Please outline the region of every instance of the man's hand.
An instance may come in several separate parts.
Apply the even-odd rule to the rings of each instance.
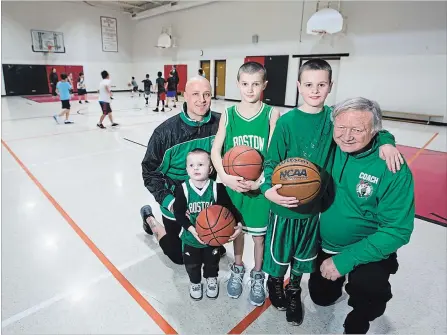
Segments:
[[[279,184],[278,184],[269,189],[265,192],[265,197],[269,200],[275,203],[284,207],[291,208],[299,207],[298,206],[299,200],[298,200],[294,197],[286,197],[282,196],[277,193],[277,190],[283,186]]]
[[[242,224],[239,222],[235,228],[234,227],[235,231],[234,234],[230,236],[229,241],[230,242],[235,240],[242,232]]]
[[[387,166],[389,170],[395,173],[400,170],[402,164],[403,165],[404,164],[404,160],[401,154],[398,149],[393,146],[389,144],[386,144],[379,147],[379,157],[386,161]]]
[[[336,268],[334,263],[332,257],[325,260],[320,267],[320,270],[323,277],[329,280],[335,281],[336,280],[341,277],[341,275]]]
[[[240,193],[250,191],[249,187],[243,183],[244,179],[243,177],[239,177],[230,175],[226,174],[228,175],[223,176],[222,180],[223,184],[224,184],[229,187],[233,190]]]
[[[204,245],[206,245],[206,243],[205,243],[200,239],[196,230],[194,226],[190,226],[188,229],[189,232],[195,237],[198,242]]]

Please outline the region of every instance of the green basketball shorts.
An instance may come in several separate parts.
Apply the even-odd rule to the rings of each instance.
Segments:
[[[319,219],[319,215],[304,219],[291,219],[283,218],[270,211],[269,223],[265,239],[263,271],[272,276],[277,277],[283,277],[287,271],[290,264],[291,266],[291,272],[296,275],[300,275],[304,273],[314,273],[318,249]]]

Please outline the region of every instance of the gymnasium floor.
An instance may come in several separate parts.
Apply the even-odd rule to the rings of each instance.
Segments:
[[[52,117],[60,108],[60,102],[41,103],[19,97],[2,98],[2,282],[2,334],[148,334],[163,333],[199,334],[210,333],[341,333],[344,318],[349,309],[345,294],[335,306],[325,308],[315,307],[308,296],[306,276],[302,296],[305,307],[305,322],[299,327],[287,326],[284,313],[266,305],[255,309],[247,302],[247,288],[240,299],[234,301],[226,296],[224,280],[232,257],[232,247],[221,263],[221,292],[217,302],[206,299],[196,303],[189,298],[187,276],[183,267],[174,265],[167,260],[154,240],[142,231],[138,208],[147,203],[152,204],[158,217],[160,213],[154,201],[143,185],[140,165],[148,139],[156,126],[179,110],[163,113],[152,113],[155,98],[151,98],[152,108],[144,108],[144,98],[132,98],[126,93],[118,93],[112,104],[115,120],[122,126],[111,130],[107,118],[104,123],[106,131],[95,127],[100,114],[99,104],[93,99],[89,106],[72,102],[74,125],[56,125]],[[447,142],[446,127],[440,127],[385,121],[384,126],[393,133],[415,174],[418,217],[426,217],[427,221],[416,218],[414,232],[410,243],[399,251],[400,270],[391,279],[394,296],[384,316],[373,322],[369,333],[415,334],[446,334],[446,240]],[[220,112],[230,103],[213,101],[213,109]],[[253,266],[252,251],[247,251],[244,257],[249,270]],[[247,250],[252,250],[252,241],[246,237]]]

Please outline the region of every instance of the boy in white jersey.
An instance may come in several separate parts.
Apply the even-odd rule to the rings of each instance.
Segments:
[[[100,73],[103,79],[100,83],[99,88],[99,103],[101,107],[103,114],[100,118],[100,122],[96,126],[102,129],[105,129],[105,127],[102,123],[107,114],[108,115],[111,123],[112,128],[119,125],[113,121],[112,110],[110,104],[112,95],[110,77],[108,72],[104,70]]]
[[[232,176],[225,173],[222,162],[222,156],[233,147],[241,145],[251,146],[264,156],[267,152],[270,138],[280,114],[278,110],[261,102],[261,95],[267,84],[265,67],[256,62],[249,62],[242,65],[238,72],[238,85],[241,95],[241,102],[237,105],[227,108],[221,117],[218,131],[213,146],[211,155],[213,163],[220,178],[225,185],[232,201],[242,215],[244,232],[253,236],[255,265],[250,274],[251,282],[251,288],[249,297],[250,303],[256,306],[260,306],[264,303],[266,294],[264,287],[265,274],[262,270],[264,243],[264,236],[267,230],[269,203],[259,190],[263,175],[256,181],[248,181],[240,177]],[[232,298],[238,298],[242,292],[242,284],[245,268],[242,262],[244,244],[243,235],[234,241],[235,262],[231,267],[231,275],[227,285],[227,293]]]

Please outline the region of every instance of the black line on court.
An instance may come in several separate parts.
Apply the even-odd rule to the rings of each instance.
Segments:
[[[446,221],[447,223],[447,218],[441,216],[435,213],[430,213],[430,214],[439,218]]]
[[[147,146],[143,144],[136,142],[126,138],[122,138],[125,140],[138,145],[144,147],[148,148],[147,147]]]
[[[441,226],[445,228],[447,228],[447,224],[436,220],[432,219],[419,215],[416,214],[415,217],[419,219],[423,220],[427,222],[433,223],[437,225]]]

